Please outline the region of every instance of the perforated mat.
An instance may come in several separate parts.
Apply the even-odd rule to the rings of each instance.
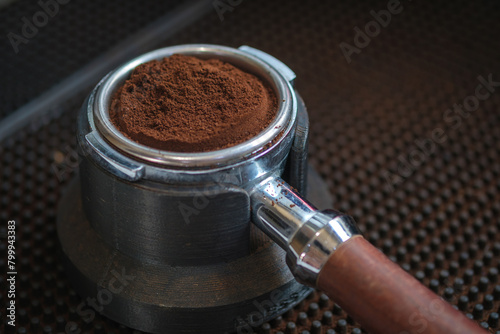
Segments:
[[[500,4],[496,1],[455,1],[443,2],[402,0],[390,18],[377,13],[388,8],[388,1],[339,2],[249,1],[233,1],[232,9],[218,14],[215,8],[203,18],[169,39],[157,41],[156,47],[188,43],[213,43],[237,47],[246,44],[266,51],[290,66],[297,74],[296,87],[308,106],[311,122],[310,161],[328,184],[334,199],[333,207],[353,215],[367,238],[406,270],[492,333],[499,333],[500,286],[498,281],[500,266],[500,46]],[[57,204],[68,182],[75,174],[78,164],[75,153],[75,115],[89,89],[83,86],[78,95],[65,102],[55,118],[34,119],[31,124],[1,143],[0,227],[2,255],[6,253],[7,220],[17,220],[17,333],[105,333],[139,333],[98,315],[88,323],[76,312],[81,300],[71,288],[59,260],[55,224]],[[67,4],[46,26],[58,33],[41,33],[14,56],[11,49],[2,51],[2,60],[0,81],[2,89],[0,115],[4,117],[101,53],[109,46],[169,10],[169,5],[149,5],[147,0],[124,6],[121,1],[108,1],[103,5],[73,1]],[[254,330],[258,333],[360,333],[365,332],[325,295],[315,292],[292,310]],[[5,32],[17,29],[24,12],[15,10],[20,1],[1,10],[11,18],[1,23]],[[99,21],[114,22],[111,33],[96,32],[95,25]],[[7,301],[5,276],[1,276],[1,305]],[[7,273],[7,257],[1,255],[0,272]],[[2,322],[6,319],[4,306],[0,311]],[[36,1],[23,1],[32,7],[36,9]],[[374,25],[375,15],[382,23]]]

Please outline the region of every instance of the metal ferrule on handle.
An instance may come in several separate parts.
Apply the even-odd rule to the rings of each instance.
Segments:
[[[287,262],[292,272],[298,280],[304,283],[315,286],[320,272],[332,253],[344,242],[360,233],[351,217],[332,210],[320,211],[294,191],[285,181],[278,177],[269,177],[259,183],[251,190],[252,216],[254,223],[284,249],[287,253]]]

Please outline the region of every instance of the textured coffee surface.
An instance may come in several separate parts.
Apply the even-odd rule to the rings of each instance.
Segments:
[[[129,138],[141,144],[166,151],[183,152],[200,152],[217,150],[236,145],[252,138],[268,126],[276,114],[277,102],[273,91],[262,80],[231,65],[216,59],[205,60],[183,55],[173,55],[162,60],[154,60],[138,66],[115,94],[110,107],[110,117],[114,124]]]
[[[500,87],[455,128],[443,119],[444,112],[474,93],[479,82],[476,77],[491,74],[494,81],[500,81],[499,46],[496,39],[500,33],[499,8],[496,2],[486,1],[479,4],[467,1],[444,2],[402,1],[403,10],[361,51],[352,55],[352,61],[349,65],[338,47],[341,42],[353,44],[354,26],[362,27],[373,18],[369,11],[383,10],[388,2],[304,2],[244,1],[231,12],[225,12],[223,22],[215,11],[173,39],[159,42],[158,47],[178,44],[202,42],[237,46],[247,44],[270,53],[289,65],[297,74],[296,86],[308,106],[312,127],[310,151],[311,162],[329,185],[335,200],[333,206],[354,216],[367,239],[437,293],[493,333],[499,332],[500,285],[498,273],[500,266]],[[17,332],[23,333],[65,333],[66,324],[77,326],[84,333],[139,333],[96,314],[95,320],[87,323],[76,311],[82,301],[74,292],[59,262],[55,215],[57,204],[69,180],[76,173],[75,146],[75,115],[89,89],[81,97],[63,106],[65,113],[46,124],[43,120],[2,143],[0,150],[0,232],[5,235],[5,220],[16,219],[18,223],[18,313]],[[291,311],[255,330],[259,333],[313,334],[358,333],[364,332],[335,303],[316,291]],[[431,138],[430,132],[437,128],[446,129],[447,141],[436,146],[432,154],[401,177],[402,182],[390,187],[385,176],[387,171],[397,175],[400,154],[406,161],[418,142]],[[87,33],[90,40],[92,25],[82,25],[89,30],[71,30],[72,25],[67,25],[68,38]],[[117,3],[106,15],[121,15],[122,7]],[[82,52],[98,47],[87,41],[81,48]],[[0,258],[0,272],[6,273],[6,258]],[[65,44],[53,42],[50,47],[63,49]],[[5,304],[7,294],[0,294],[0,304]],[[70,66],[69,59],[67,65],[62,58],[58,66]],[[1,291],[5,291],[6,283],[2,276]],[[5,250],[3,238],[0,247]]]

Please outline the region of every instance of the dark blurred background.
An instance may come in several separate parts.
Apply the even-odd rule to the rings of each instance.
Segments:
[[[17,333],[65,333],[70,322],[84,333],[139,333],[99,316],[87,325],[75,311],[81,301],[72,289],[59,262],[55,224],[57,204],[65,187],[77,171],[75,140],[76,113],[91,89],[106,73],[128,59],[154,48],[187,43],[211,43],[237,47],[244,44],[263,50],[283,61],[297,74],[296,87],[308,106],[311,124],[310,161],[328,185],[334,199],[333,206],[354,216],[367,239],[425,284],[491,332],[499,334],[500,204],[500,3],[496,1],[315,1],[172,1],[21,0],[0,2],[0,228],[2,255],[6,249],[7,220],[17,220]],[[332,300],[316,291],[300,304],[256,333],[357,333],[364,332]],[[5,275],[1,277],[0,304],[7,303]],[[0,267],[2,275],[7,272],[6,254],[1,256]],[[0,324],[6,319],[3,306]]]

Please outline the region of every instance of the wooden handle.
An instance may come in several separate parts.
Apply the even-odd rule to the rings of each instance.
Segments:
[[[328,295],[367,330],[374,334],[463,334],[487,333],[476,324],[428,289],[375,248],[361,236],[355,236],[342,244],[333,254],[323,268],[318,279],[318,288],[322,290]]]

